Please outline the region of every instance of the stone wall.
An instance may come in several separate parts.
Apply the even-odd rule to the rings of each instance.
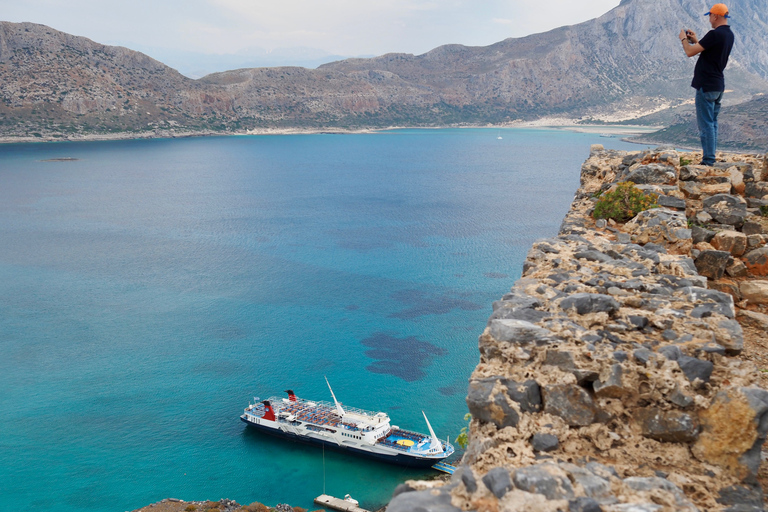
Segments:
[[[607,151],[596,145],[582,168],[581,185],[557,237],[537,241],[528,253],[521,278],[493,307],[493,313],[479,340],[480,362],[470,378],[467,403],[472,416],[469,445],[451,482],[408,482],[397,489],[388,511],[629,511],[716,510],[743,511],[764,510],[759,471],[762,447],[768,430],[768,392],[762,386],[764,377],[745,349],[746,321],[757,341],[766,337],[768,293],[768,163],[756,155],[723,155],[716,166],[680,165],[697,157],[666,148],[634,153]],[[660,207],[644,211],[625,224],[591,218],[598,194],[629,180],[647,193],[657,194]]]

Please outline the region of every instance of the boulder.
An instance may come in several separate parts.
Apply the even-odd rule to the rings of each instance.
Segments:
[[[534,344],[538,346],[545,345],[552,343],[557,343],[559,340],[548,330],[526,321],[511,319],[495,319],[490,321],[488,329],[491,336],[497,341],[515,344]]]
[[[734,256],[739,256],[743,255],[747,248],[747,236],[740,232],[730,230],[718,232],[711,240],[710,242],[715,249],[728,252]]]
[[[605,312],[612,314],[619,310],[621,304],[615,299],[608,295],[601,294],[581,293],[577,293],[563,299],[560,303],[560,308],[565,311],[574,310],[580,315],[599,312]]]
[[[531,439],[532,448],[536,451],[541,452],[547,452],[556,450],[559,446],[559,441],[556,435],[545,433],[535,433]]]
[[[764,230],[761,223],[753,221],[745,221],[742,227],[742,232],[746,235],[753,235],[757,234],[758,235],[763,234]]]
[[[672,244],[678,244],[687,250],[678,252],[686,252],[692,243],[692,236],[684,212],[663,208],[655,208],[641,212],[625,224],[625,231],[631,234],[633,243],[644,245],[651,243],[663,245]],[[688,247],[683,247],[687,243]]]
[[[557,384],[542,387],[542,391],[544,406],[544,412],[561,417],[569,426],[587,426],[594,422],[597,411],[596,407],[592,398],[587,391],[577,385],[569,384]]]
[[[750,273],[756,276],[768,276],[768,247],[762,247],[748,252],[744,255],[743,260],[747,267]]]
[[[746,266],[740,259],[735,259],[730,263],[726,266],[726,272],[729,276],[734,277],[746,277],[748,274],[748,270]]]
[[[673,196],[661,195],[657,198],[657,202],[660,206],[668,208],[672,208],[680,210],[686,210],[686,204],[685,200]]]
[[[627,390],[622,386],[622,368],[621,364],[613,364],[608,371],[600,375],[600,379],[593,383],[593,387],[595,392],[595,396],[602,398],[619,398],[626,394]]]
[[[693,225],[691,229],[692,233],[692,240],[693,244],[697,244],[703,242],[709,242],[713,239],[717,232],[695,225]],[[708,217],[710,215],[706,214]]]
[[[768,332],[768,315],[743,309],[740,309],[738,313],[739,321],[746,325],[749,325]]]
[[[434,493],[430,490],[405,492],[397,495],[390,501],[387,507],[387,512],[412,512],[416,511],[427,512],[460,512],[460,510],[451,504],[451,496],[448,490],[443,489]]]
[[[762,198],[768,194],[768,182],[747,182],[745,185],[745,190],[744,192],[746,196],[754,198]]]
[[[517,469],[514,473],[513,482],[516,488],[527,492],[544,495],[548,499],[552,500],[567,499],[575,499],[575,494],[571,482],[561,469],[553,464],[540,464],[538,465],[525,467]]]
[[[451,483],[456,483],[461,482],[469,494],[473,493],[478,489],[477,481],[471,469],[467,465],[462,465],[454,472],[451,478]]]
[[[745,185],[743,172],[734,166],[728,169],[728,177],[732,188],[731,193],[740,195],[744,193],[745,189]]]
[[[694,417],[687,413],[674,410],[667,411],[654,407],[639,408],[634,414],[634,418],[640,427],[644,436],[663,442],[682,443],[687,443],[695,441],[698,435],[698,423]]]
[[[699,274],[712,280],[716,280],[722,278],[731,256],[729,252],[716,250],[706,250],[701,252],[695,260],[695,265]]]
[[[507,492],[513,488],[512,481],[509,473],[504,467],[495,467],[488,472],[482,479],[485,486],[493,493],[496,498],[501,499]]]
[[[750,281],[742,281],[739,286],[740,291],[743,298],[748,300],[751,304],[768,304],[768,281],[760,280],[754,280]]]
[[[704,211],[708,213],[719,223],[735,226],[741,226],[747,214],[747,206],[745,201],[741,197],[723,193],[719,193],[707,198],[703,202]]]
[[[699,460],[725,468],[728,472],[741,479],[755,479],[760,462],[760,453],[768,428],[768,392],[759,388],[727,388],[717,393],[708,409],[701,411],[698,416],[702,427],[698,440],[691,450]]]
[[[703,383],[709,382],[713,368],[713,363],[709,361],[699,359],[685,355],[681,355],[677,360],[678,364],[688,380],[693,383],[698,379]]]
[[[473,417],[484,423],[493,423],[497,428],[514,427],[519,423],[519,413],[507,402],[506,393],[502,392],[503,386],[496,386],[500,382],[500,378],[485,378],[487,379],[470,380],[468,393],[466,400],[469,410]]]
[[[650,164],[638,166],[625,177],[625,181],[632,182],[636,184],[671,184],[676,182],[677,174],[675,167],[667,165],[657,164]]]

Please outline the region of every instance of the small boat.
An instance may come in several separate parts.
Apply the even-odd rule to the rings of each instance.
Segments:
[[[346,501],[356,506],[360,505],[359,504],[358,500],[356,500],[353,498],[352,498],[350,494],[346,494],[344,498],[344,501]]]
[[[443,441],[438,438],[424,412],[422,412],[430,434],[426,435],[390,424],[390,417],[385,412],[373,412],[345,406],[338,402],[326,378],[333,402],[313,401],[297,397],[292,390],[286,390],[288,398],[272,397],[266,400],[249,405],[240,417],[248,425],[265,432],[298,441],[324,445],[334,449],[343,450],[396,464],[413,467],[430,467],[454,453],[454,448],[447,440]]]

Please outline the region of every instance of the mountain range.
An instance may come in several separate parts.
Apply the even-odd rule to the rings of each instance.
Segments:
[[[498,124],[550,116],[600,120],[626,120],[688,104],[694,95],[689,86],[695,60],[684,57],[677,35],[683,26],[703,35],[709,27],[703,15],[709,6],[700,0],[623,0],[620,5],[597,19],[521,38],[511,38],[486,47],[444,45],[422,55],[400,54],[341,60],[310,69],[291,67],[237,69],[191,79],[144,54],[121,47],[107,46],[38,24],[0,22],[0,137],[29,136],[63,139],[85,133],[194,132],[238,132],[260,128],[370,128],[394,126],[438,126],[464,124]],[[729,3],[736,43],[726,72],[727,102],[734,105],[768,91],[768,15],[761,0],[735,0]]]

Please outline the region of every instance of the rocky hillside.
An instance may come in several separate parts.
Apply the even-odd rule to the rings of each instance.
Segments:
[[[743,103],[723,108],[718,119],[718,147],[722,149],[741,150],[768,149],[768,96],[761,95],[754,99]],[[672,143],[683,146],[698,147],[700,144],[695,114],[690,111],[675,117],[669,126],[655,133],[644,135],[635,139],[639,142],[658,143]]]
[[[193,81],[147,56],[124,48],[110,47],[35,24],[0,22],[0,136],[69,137],[77,133],[156,132],[165,134],[206,131],[232,132],[255,128],[305,127],[312,128],[379,127],[397,125],[443,125],[461,123],[497,123],[555,115],[597,118],[630,118],[691,99],[689,84],[694,61],[683,56],[676,36],[682,26],[706,30],[702,14],[708,8],[699,0],[627,0],[598,19],[519,39],[509,39],[487,47],[443,46],[423,55],[391,54],[371,59],[350,59],[315,68],[262,68],[227,71]],[[737,25],[736,45],[728,71],[729,101],[745,100],[768,89],[768,16],[757,0],[735,0],[731,5]]]
[[[668,147],[633,153],[606,151],[596,145],[582,169],[582,184],[557,237],[537,241],[528,254],[521,279],[493,306],[494,311],[479,340],[480,362],[470,378],[467,403],[472,416],[469,446],[451,483],[410,482],[396,490],[388,512],[418,510],[655,512],[726,510],[730,512],[763,511],[764,442],[768,433],[768,393],[766,385],[768,298],[768,155],[729,155],[712,167],[690,165],[700,154],[680,154]],[[635,183],[640,194],[653,194],[660,206],[643,211],[627,222],[595,220],[592,213],[623,182]]]

